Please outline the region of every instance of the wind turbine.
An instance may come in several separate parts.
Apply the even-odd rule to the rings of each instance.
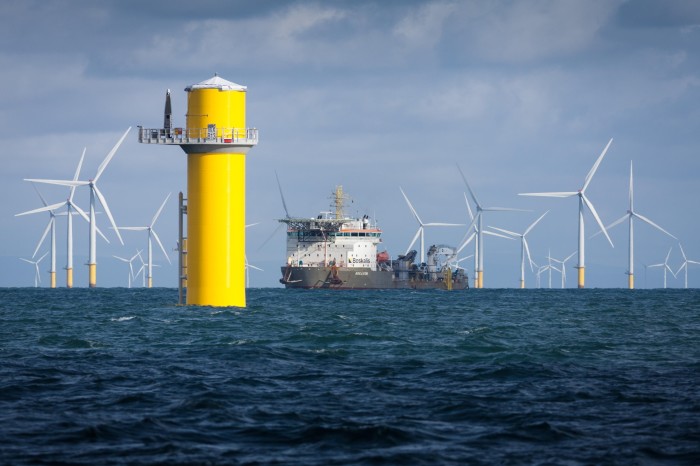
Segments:
[[[629,223],[628,268],[628,283],[629,289],[634,289],[634,226],[633,222],[634,218],[637,218],[661,231],[672,238],[677,239],[677,238],[667,231],[646,217],[640,214],[634,210],[633,197],[633,168],[632,161],[630,161],[629,201],[629,209],[625,215],[605,228],[608,230],[618,225],[627,219]]]
[[[148,266],[147,287],[152,288],[152,238],[156,240],[164,255],[169,263],[171,262],[165,249],[155,230],[153,229],[154,225],[162,211],[171,194],[169,193],[153,217],[149,225],[145,226],[127,227],[120,227],[118,229],[134,231],[148,231],[148,247],[147,251],[148,257]]]
[[[41,256],[38,260],[34,261],[28,259],[22,258],[19,259],[23,261],[34,265],[35,267],[35,282],[34,287],[38,287],[41,282],[39,266],[39,263],[45,258],[48,253],[47,251],[45,254]]]
[[[425,262],[424,249],[424,228],[428,226],[462,226],[461,224],[441,223],[423,223],[419,216],[417,212],[412,205],[402,188],[399,188],[408,205],[411,211],[419,225],[419,227],[416,233],[408,247],[406,251],[406,255],[410,251],[412,247],[420,235],[421,244],[420,253],[420,260],[421,264]]]
[[[86,181],[70,180],[50,180],[26,179],[28,181],[67,186],[71,187],[86,186],[90,187],[90,211],[89,220],[90,224],[89,241],[89,258],[88,262],[89,272],[89,286],[92,288],[96,287],[96,238],[97,230],[95,210],[96,204],[96,198],[104,209],[121,244],[124,244],[116,224],[105,199],[103,195],[97,187],[97,182],[114,155],[126,137],[131,128],[129,127],[112,149],[100,165],[95,175],[92,179]]]
[[[664,273],[664,289],[668,288],[667,287],[667,271],[671,272],[671,273],[676,279],[676,275],[670,267],[669,268],[668,262],[672,249],[672,247],[671,247],[663,263],[648,265],[648,268],[659,267],[663,267]]]
[[[520,288],[525,289],[525,258],[526,254],[532,271],[534,272],[533,266],[528,244],[526,238],[526,236],[534,227],[549,211],[547,211],[527,227],[527,228],[522,234],[513,232],[505,229],[490,226],[488,227],[515,237],[520,237],[521,241],[521,267]]]
[[[700,262],[687,259],[687,258],[682,247],[679,242],[679,245],[684,261],[683,263],[678,270],[675,275],[677,276],[678,273],[680,273],[681,269],[685,269],[684,286],[687,290],[688,286],[688,264],[693,264],[700,265]]]
[[[73,218],[74,211],[81,215],[84,220],[89,223],[89,219],[86,213],[78,206],[73,201],[76,186],[71,186],[69,192],[69,196],[66,201],[49,206],[39,192],[34,183],[32,183],[45,206],[41,208],[19,214],[17,216],[35,213],[45,211],[53,212],[62,207],[66,206],[67,224],[67,252],[66,275],[66,284],[67,288],[73,288]],[[77,182],[85,154],[86,149],[84,148],[74,176],[72,180]],[[54,250],[54,238],[55,234],[52,228],[52,250]],[[98,228],[96,232],[108,242],[106,238]],[[46,231],[37,248],[38,250],[46,235]],[[52,256],[52,270],[55,270],[55,262]]]
[[[57,204],[49,206],[39,191],[36,185],[32,184],[36,192],[44,205],[44,208],[36,209],[16,214],[14,216],[21,216],[40,212],[44,211],[48,211],[50,217],[46,227],[38,243],[32,256],[32,260],[34,258],[49,232],[51,233],[50,238],[50,252],[51,264],[49,272],[50,276],[50,288],[56,288],[56,214],[55,209],[61,205]]]
[[[139,257],[141,251],[140,250],[129,259],[126,259],[119,256],[113,255],[113,257],[123,262],[128,263],[129,267],[128,282],[128,288],[131,288],[132,284],[132,278],[135,279],[136,277],[134,274],[133,266],[132,264],[134,260],[138,257]]]
[[[566,262],[572,258],[576,253],[577,252],[573,252],[563,260],[559,260],[552,257],[551,258],[552,261],[556,262],[561,264],[561,271],[560,269],[561,277],[561,289],[565,288],[566,284]]]
[[[594,175],[613,141],[611,138],[587,175],[584,180],[583,186],[579,191],[564,192],[526,193],[521,193],[518,195],[527,196],[550,197],[564,198],[575,196],[579,197],[579,217],[578,240],[578,288],[584,288],[585,280],[585,242],[584,219],[584,206],[587,207],[592,214],[611,245],[614,246],[593,205],[586,196],[585,192],[589,185]]]
[[[459,165],[457,165],[460,174],[476,207],[476,213],[471,223],[467,229],[468,232],[471,228],[475,228],[478,247],[478,267],[475,272],[476,288],[483,288],[483,234],[485,233],[482,226],[483,222],[483,212],[490,211],[522,211],[521,209],[517,209],[497,207],[483,207],[478,201]]]

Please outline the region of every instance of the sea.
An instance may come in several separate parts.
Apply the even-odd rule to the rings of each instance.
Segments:
[[[367,465],[386,464],[613,465],[700,464],[700,290],[565,290],[356,291],[248,289],[247,308],[177,306],[177,289],[64,289],[0,288],[0,464],[118,464]]]

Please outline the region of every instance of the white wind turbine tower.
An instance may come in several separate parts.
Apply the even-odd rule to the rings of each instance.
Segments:
[[[553,261],[561,264],[561,268],[560,272],[561,276],[561,289],[565,288],[566,284],[566,262],[572,258],[576,253],[577,252],[573,252],[563,260],[559,260],[552,257],[551,260]]]
[[[683,246],[679,244],[684,261],[683,263],[678,270],[675,275],[677,276],[679,272],[683,269],[685,269],[684,286],[687,290],[688,286],[688,264],[691,264],[700,265],[700,262],[687,259],[687,258],[682,247]]]
[[[478,267],[476,271],[476,284],[475,288],[483,288],[483,270],[484,266],[483,255],[483,234],[485,233],[483,229],[483,212],[490,211],[522,211],[521,209],[517,209],[497,207],[483,207],[478,201],[459,165],[457,165],[460,174],[476,207],[476,213],[471,223],[467,229],[467,233],[471,228],[475,228],[478,248]]]
[[[412,205],[402,188],[399,188],[408,205],[411,211],[418,223],[419,227],[416,233],[408,247],[406,251],[406,255],[410,251],[412,247],[415,243],[419,236],[421,245],[420,250],[420,262],[422,265],[425,261],[424,248],[424,231],[425,227],[432,226],[462,226],[461,224],[441,223],[423,223],[419,216],[417,212]]]
[[[39,263],[45,258],[48,253],[49,252],[47,252],[38,259],[39,260],[33,261],[28,259],[22,258],[19,259],[23,261],[34,265],[35,266],[35,270],[34,287],[38,287],[41,282],[39,266]]]
[[[136,277],[134,274],[133,265],[133,261],[138,257],[139,257],[141,251],[139,249],[136,254],[133,255],[130,259],[126,259],[119,256],[113,255],[113,257],[119,260],[128,264],[129,265],[128,284],[128,288],[132,288],[132,279],[135,279]]]
[[[677,238],[661,227],[646,217],[640,214],[634,210],[633,197],[633,166],[631,160],[630,165],[629,198],[629,209],[625,215],[606,227],[606,231],[616,226],[626,220],[629,222],[628,267],[628,283],[629,289],[634,289],[634,225],[633,220],[636,218],[656,228],[672,238],[677,239]]]
[[[152,249],[152,239],[155,239],[162,251],[168,262],[171,263],[171,262],[165,249],[155,230],[153,229],[154,225],[162,211],[171,194],[169,193],[153,217],[149,225],[145,226],[127,227],[120,227],[118,229],[136,231],[148,231],[148,246],[147,253],[148,254],[147,285],[148,289],[152,287],[152,264],[153,260]]]
[[[124,244],[116,224],[105,199],[103,195],[97,187],[97,182],[114,155],[126,137],[131,128],[129,127],[108,154],[99,167],[94,177],[88,181],[68,180],[52,180],[28,179],[28,181],[67,186],[71,187],[86,186],[90,187],[90,211],[89,220],[90,224],[89,241],[89,258],[88,262],[89,272],[89,286],[92,288],[96,287],[96,238],[97,230],[95,210],[96,204],[96,197],[104,209],[121,244]]]
[[[520,288],[525,289],[525,260],[526,254],[532,271],[534,272],[533,263],[526,238],[526,236],[534,227],[549,211],[547,211],[543,214],[530,225],[527,228],[522,234],[491,226],[488,227],[521,239],[521,261],[520,268],[521,272],[520,283]]]
[[[664,289],[668,288],[667,287],[667,271],[670,272],[676,279],[676,275],[670,267],[669,268],[668,261],[672,250],[672,246],[669,250],[664,262],[662,263],[649,265],[646,267],[650,268],[659,267],[663,267],[664,273]]]
[[[520,193],[519,195],[526,196],[551,197],[563,198],[575,196],[579,197],[579,217],[578,240],[578,288],[584,288],[585,280],[585,241],[584,218],[584,206],[587,207],[592,214],[611,245],[614,246],[593,205],[586,196],[585,192],[589,185],[595,173],[612,143],[613,139],[611,138],[585,178],[583,186],[580,190],[569,192]]]
[[[89,219],[86,213],[77,205],[73,201],[76,186],[71,186],[69,192],[69,196],[66,201],[49,206],[37,190],[45,206],[44,208],[37,209],[19,214],[16,216],[46,211],[52,212],[62,207],[66,206],[67,224],[67,252],[66,275],[66,284],[67,288],[73,288],[73,218],[74,211],[81,215],[84,220],[89,223]],[[73,181],[77,181],[85,155],[86,149],[83,149],[81,157],[73,179]],[[97,233],[108,241],[98,227]],[[43,242],[43,236],[41,242]]]

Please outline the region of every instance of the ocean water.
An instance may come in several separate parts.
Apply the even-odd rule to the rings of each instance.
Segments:
[[[344,292],[271,289],[250,289],[247,309],[176,306],[176,289],[0,289],[0,464],[549,464],[700,464],[700,290],[545,290],[389,291]]]

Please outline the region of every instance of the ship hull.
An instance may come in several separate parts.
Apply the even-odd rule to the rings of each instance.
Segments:
[[[287,288],[355,290],[362,289],[448,289],[447,285],[441,278],[431,279],[417,274],[407,279],[398,279],[393,271],[381,271],[359,268],[323,267],[305,267],[283,266],[281,270],[283,278],[279,281]],[[469,288],[466,277],[462,280],[452,280],[452,290],[460,290]]]

